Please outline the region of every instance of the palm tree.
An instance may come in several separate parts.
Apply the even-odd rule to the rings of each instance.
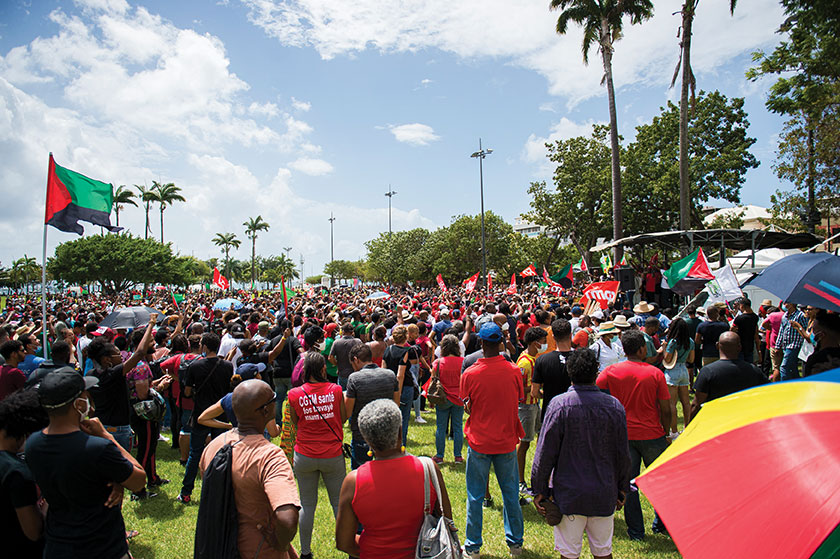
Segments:
[[[260,215],[255,218],[250,218],[242,224],[245,228],[246,236],[252,240],[251,276],[251,289],[253,290],[256,277],[255,270],[255,243],[259,231],[266,231],[271,227],[268,223],[264,221]]]
[[[160,227],[161,235],[160,242],[164,243],[164,211],[167,205],[171,206],[176,201],[184,202],[186,201],[181,192],[181,188],[172,183],[167,183],[163,184],[156,181],[152,181],[153,184],[150,195],[150,201],[159,203],[160,207]]]
[[[241,244],[241,241],[237,239],[235,233],[217,233],[215,237],[211,240],[214,244],[221,247],[225,257],[225,275],[230,279],[230,265],[229,252],[231,248],[239,248]]]
[[[124,185],[120,185],[115,191],[113,197],[113,205],[116,217],[116,226],[119,226],[119,215],[124,206],[129,205],[138,206],[135,200],[136,194]]]
[[[153,187],[149,188],[144,185],[139,185],[135,184],[134,186],[138,191],[140,199],[144,204],[145,214],[145,222],[144,239],[148,239],[150,229],[149,220],[149,216],[150,204],[153,199],[154,192],[153,191]]]
[[[34,257],[28,257],[25,253],[23,257],[13,262],[11,270],[11,276],[14,282],[22,285],[26,293],[28,293],[29,280],[30,276],[34,276],[41,273],[41,269]]]
[[[685,230],[690,229],[690,214],[691,216],[688,150],[688,119],[689,89],[691,93],[691,103],[693,107],[696,83],[691,66],[690,57],[691,40],[693,20],[699,0],[685,0],[681,10],[682,20],[680,51],[680,56],[676,65],[670,86],[674,86],[681,67],[682,71],[680,107],[679,138],[679,176],[680,198],[680,229]],[[738,0],[730,0],[730,13],[733,14]]]
[[[597,43],[601,54],[604,73],[601,83],[606,85],[608,96],[610,124],[612,194],[613,212],[613,236],[615,241],[623,237],[620,164],[619,157],[619,136],[615,104],[615,95],[612,71],[613,43],[621,37],[624,17],[629,15],[631,24],[638,24],[652,17],[653,7],[651,0],[551,0],[550,10],[562,10],[556,24],[556,32],[561,35],[566,34],[570,22],[582,26],[584,30],[582,48],[584,63],[588,65],[588,53],[593,43]],[[620,262],[624,248],[618,245],[615,250],[615,261]]]

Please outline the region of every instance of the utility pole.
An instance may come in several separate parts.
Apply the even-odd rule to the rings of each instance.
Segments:
[[[392,221],[391,217],[392,207],[392,197],[398,193],[391,189],[391,185],[389,183],[389,191],[385,195],[388,199],[389,236],[389,241],[388,254],[389,258],[388,269],[389,275],[388,280],[389,290],[391,286],[392,266],[393,266],[391,255],[392,247]]]
[[[334,271],[332,267],[334,260],[334,237],[333,232],[335,219],[331,211],[331,215],[329,219],[330,225],[330,235],[331,257],[330,263],[331,265],[331,276],[330,287],[333,288],[334,286]]]
[[[470,157],[474,158],[478,158],[480,166],[480,189],[481,211],[481,241],[482,267],[481,284],[486,294],[487,288],[486,255],[485,236],[484,202],[483,195],[483,159],[494,151],[491,149],[482,149],[481,139],[479,139],[479,151],[473,153]]]

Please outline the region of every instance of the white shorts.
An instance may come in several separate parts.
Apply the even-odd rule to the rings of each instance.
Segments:
[[[614,529],[613,515],[604,517],[576,515],[563,515],[560,524],[554,526],[555,550],[560,552],[562,556],[571,559],[576,559],[581,556],[584,530],[588,536],[590,551],[594,556],[599,557],[610,555],[612,550],[612,541]]]

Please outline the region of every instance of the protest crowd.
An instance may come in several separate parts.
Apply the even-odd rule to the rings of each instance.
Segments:
[[[131,540],[142,536],[123,522],[122,501],[158,498],[161,484],[180,485],[176,506],[198,506],[194,548],[196,557],[312,558],[313,533],[335,539],[334,557],[419,558],[418,538],[436,534],[430,545],[452,549],[451,557],[480,557],[483,534],[503,527],[483,524],[483,509],[494,505],[488,489],[492,471],[501,490],[505,540],[514,558],[527,550],[522,508],[534,506],[549,526],[534,532],[552,541],[558,557],[581,557],[584,533],[593,557],[611,557],[615,514],[623,514],[629,540],[644,540],[647,533],[669,534],[659,515],[644,516],[634,478],[673,443],[706,403],[750,387],[810,375],[840,366],[840,316],[828,311],[767,300],[661,307],[653,301],[629,301],[623,291],[605,304],[582,297],[575,287],[554,294],[531,284],[512,291],[395,287],[372,299],[373,287],[341,287],[284,299],[282,292],[189,292],[178,301],[167,291],[49,295],[45,322],[38,296],[7,295],[0,319],[0,501],[8,558],[131,558]],[[412,423],[435,422],[435,455],[422,459],[412,455]],[[156,469],[156,450],[163,443],[180,452],[182,479],[162,479]],[[439,465],[447,462],[458,468],[466,486],[467,503],[450,500]],[[318,489],[323,482],[335,520],[334,525],[315,524]],[[151,311],[131,327],[108,318],[141,304]],[[454,525],[452,509],[466,508],[466,525]],[[428,531],[428,514],[441,520],[439,533]],[[238,300],[228,306],[216,304],[230,294]]]

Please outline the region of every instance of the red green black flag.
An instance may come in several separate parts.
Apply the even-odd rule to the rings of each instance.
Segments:
[[[563,288],[567,289],[571,287],[573,283],[574,279],[574,271],[572,265],[567,265],[556,274],[548,277],[553,281],[563,286]]]
[[[113,201],[113,185],[92,179],[83,175],[57,165],[50,153],[49,160],[45,223],[63,231],[82,235],[85,231],[78,221],[84,221],[107,228],[111,232],[119,231],[123,228],[110,225],[110,217]]]
[[[709,267],[705,255],[700,247],[689,255],[673,264],[663,275],[671,289],[676,293],[680,295],[691,295],[703,287],[711,280],[715,279]]]

